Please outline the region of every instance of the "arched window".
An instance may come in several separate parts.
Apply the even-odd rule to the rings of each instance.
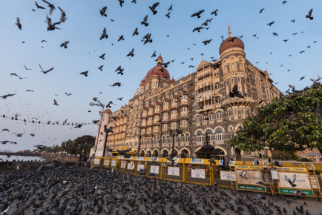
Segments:
[[[218,111],[216,115],[216,118],[219,119],[223,118],[223,112],[222,111]]]
[[[189,142],[190,135],[187,133],[186,136],[186,142]]]
[[[223,130],[221,128],[217,128],[215,131],[215,141],[223,141]]]
[[[196,142],[202,142],[203,132],[202,131],[198,131],[196,137]]]
[[[221,103],[221,97],[220,96],[216,96],[215,98],[215,102],[218,104]]]
[[[207,121],[208,120],[208,116],[209,115],[205,114],[203,116],[203,121]]]
[[[200,115],[196,116],[196,123],[200,123],[200,116],[198,116]]]
[[[164,135],[163,138],[163,143],[166,143],[166,139]]]
[[[170,136],[168,136],[167,139],[167,143],[170,143]]]
[[[138,144],[137,140],[135,143],[135,146],[139,145]]]
[[[206,129],[206,133],[209,138],[209,141],[213,141],[213,134],[212,130],[208,129],[207,131]]]
[[[157,138],[157,142],[159,145],[160,139],[160,137]]]
[[[215,118],[215,116],[213,112],[211,114],[210,112],[209,118],[210,120],[214,120]]]
[[[185,139],[183,134],[181,137],[181,142],[185,142]]]
[[[216,83],[215,84],[215,89],[220,89],[220,83],[218,82]]]

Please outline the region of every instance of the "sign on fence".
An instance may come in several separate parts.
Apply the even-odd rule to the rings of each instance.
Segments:
[[[151,160],[149,161],[154,162],[156,162],[160,159],[157,157],[153,157],[149,159]]]
[[[236,172],[237,182],[238,184],[249,185],[254,185],[256,186],[261,185],[264,183],[263,179],[263,175],[261,171],[257,171],[243,170],[237,169]]]
[[[144,169],[144,165],[142,164],[138,164],[137,169],[137,171],[140,171],[140,169]]]
[[[106,166],[109,166],[110,162],[110,160],[104,160],[104,164],[102,165]]]
[[[126,168],[126,163],[128,162],[124,161],[121,161],[121,166],[122,170],[124,168]]]
[[[278,173],[276,170],[271,170],[271,175],[273,180],[279,180]]]
[[[100,159],[94,159],[94,165],[99,165],[100,163]]]
[[[237,189],[241,190],[245,190],[254,191],[264,192],[266,191],[266,187],[249,186],[245,185],[238,185]]]
[[[134,165],[133,161],[129,163],[128,164],[128,170],[133,170],[134,169]]]
[[[135,160],[139,160],[141,161],[145,158],[143,157],[139,157]]]
[[[194,178],[198,178],[205,179],[205,170],[203,169],[192,169],[191,172],[191,177]]]
[[[150,173],[159,174],[159,166],[151,165],[150,168]]]
[[[297,192],[298,190],[291,189],[287,189],[281,188],[279,189],[280,193],[285,194],[295,194],[296,190]],[[313,194],[311,190],[300,190],[303,194],[308,196],[312,196]]]
[[[312,187],[314,189],[318,189],[318,187],[316,181],[315,176],[310,176]]]
[[[284,188],[293,188],[300,189],[311,190],[311,187],[309,179],[307,173],[303,173],[285,172],[279,172],[279,187]]]
[[[203,164],[204,163],[204,159],[200,159],[192,158],[190,162],[192,164]]]
[[[222,166],[224,165],[224,160],[219,160],[219,165]]]
[[[180,171],[179,167],[168,167],[168,175],[180,176]]]
[[[224,180],[231,181],[231,174],[232,176],[232,181],[236,181],[236,177],[235,172],[231,172],[231,173],[228,171],[220,171],[220,176],[221,180]]]
[[[117,166],[116,165],[116,160],[112,160],[111,165],[113,167]]]

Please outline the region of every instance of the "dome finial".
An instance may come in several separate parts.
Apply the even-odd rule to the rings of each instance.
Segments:
[[[228,24],[228,32],[230,38],[231,36],[230,26]]]

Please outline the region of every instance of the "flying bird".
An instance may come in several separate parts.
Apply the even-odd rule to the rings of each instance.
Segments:
[[[104,28],[103,32],[100,38],[100,40],[104,39],[105,37],[107,39],[108,38],[108,34],[106,32],[106,28]]]
[[[136,28],[133,34],[132,35],[132,36],[140,34],[138,32],[138,28]]]
[[[117,82],[112,85],[113,87],[116,86],[120,87],[121,85],[121,83],[119,82]]]
[[[204,45],[210,44],[209,43],[213,40],[211,39],[201,42],[205,44]]]
[[[193,32],[197,31],[200,32],[200,30],[204,28],[205,27],[198,27],[194,28]]]
[[[308,14],[307,16],[306,14],[306,18],[309,18],[310,20],[314,20],[313,19],[312,15],[313,9],[311,9]]]
[[[263,12],[264,8],[262,8],[259,12],[259,14]]]
[[[103,16],[107,17],[107,13],[106,15],[105,13],[107,9],[107,6],[106,6],[104,7],[100,10],[101,17],[102,16]]]
[[[43,7],[38,5],[36,0],[35,5],[36,5],[38,9],[46,9]]]
[[[66,13],[59,7],[58,7],[62,14],[61,15],[60,21],[63,22],[65,22],[67,20]]]
[[[232,38],[227,41],[229,42],[234,42],[234,40],[238,37],[232,37]]]
[[[49,8],[50,8],[50,10],[49,14],[52,15],[53,11],[54,9],[55,11],[55,6],[54,5],[50,3],[45,0],[41,0],[46,3],[47,3]]]
[[[245,170],[243,170],[240,176],[245,179],[247,179],[246,176],[247,171]]]
[[[5,99],[8,97],[14,96],[16,94],[8,94],[6,95],[0,96],[0,98]]]
[[[285,175],[285,179],[288,183],[289,181],[289,183],[292,187],[296,187],[298,185],[294,184],[296,180],[296,174],[295,174],[290,178],[288,178],[285,174],[284,177]]]
[[[98,57],[101,58],[104,60],[105,60],[104,55],[105,57],[105,53],[100,56]]]
[[[149,6],[150,9],[153,13],[154,16],[157,12],[155,9],[159,4],[159,2],[155,3],[151,6],[153,7]]]
[[[152,54],[151,59],[152,57],[156,57],[156,51],[154,51],[153,56]]]
[[[273,33],[272,32],[273,36],[278,36],[278,34],[274,32]]]
[[[238,88],[236,84],[233,88],[232,92],[229,93],[229,96],[233,98],[233,97],[244,98],[244,96],[240,93],[242,92],[238,91]]]
[[[304,79],[306,77],[304,76],[300,78],[300,81]]]
[[[150,24],[147,23],[148,15],[146,15],[144,19],[141,23],[141,25],[149,26],[148,25]]]
[[[168,11],[172,10],[172,4],[169,9],[168,10]]]
[[[287,1],[283,1],[282,4],[288,3],[287,2]]]
[[[66,41],[60,45],[60,47],[64,47],[65,49],[69,46],[67,46],[69,42],[70,41]]]
[[[55,26],[61,23],[61,21],[60,21],[53,24],[52,23],[51,18],[47,17],[49,16],[47,14],[45,22],[48,24],[47,27],[47,31],[55,30],[56,29],[61,29],[57,27]]]
[[[20,22],[20,18],[18,17],[17,17],[17,23],[15,23],[18,27],[21,31],[22,30],[22,26]]]
[[[46,71],[44,70],[43,69],[39,63],[39,65],[42,71],[40,72],[44,72],[42,73],[46,74],[54,69],[54,67],[53,67]]]
[[[26,92],[35,92],[32,90],[26,90]]]
[[[98,68],[101,72],[104,65],[102,65],[99,67]]]
[[[134,47],[131,51],[131,53],[130,51],[127,55],[127,57],[131,56],[132,58],[134,55]]]
[[[253,34],[255,35],[253,35],[251,36],[256,37],[257,34]]]
[[[27,70],[31,70],[33,69],[28,69],[24,64],[25,69]]]
[[[122,101],[123,97],[119,98],[116,99]]]
[[[118,0],[120,3],[121,8],[122,6],[122,5],[124,2],[124,0]]]
[[[200,10],[200,11],[195,13],[192,15],[190,16],[192,17],[197,16],[197,18],[198,18],[202,17],[200,16],[202,12],[203,14],[204,10]]]
[[[73,94],[69,93],[69,94],[65,92],[66,95],[69,96]]]
[[[170,18],[170,12],[168,12],[165,16],[169,18]]]
[[[297,31],[296,33],[291,34],[295,36],[297,33],[298,35]]]
[[[11,132],[7,129],[2,129],[1,133],[3,131]]]
[[[124,35],[121,35],[118,40],[118,42],[122,40],[124,40]]]
[[[282,41],[286,42],[285,43],[290,39],[286,39]]]
[[[88,75],[88,71],[86,71],[79,74],[86,76],[85,77],[89,76]]]
[[[54,98],[54,105],[59,106],[56,100]]]
[[[214,13],[216,17],[217,15],[218,9],[217,9],[211,13],[212,16]]]
[[[294,23],[295,23],[295,19],[293,20],[290,21]]]
[[[274,21],[271,22],[266,25],[272,26],[270,25],[272,25],[276,22]]]
[[[300,51],[299,53],[301,54],[305,52],[306,51]]]
[[[119,71],[119,73],[118,74],[123,72],[124,68],[122,69],[120,65],[115,71],[115,72]]]

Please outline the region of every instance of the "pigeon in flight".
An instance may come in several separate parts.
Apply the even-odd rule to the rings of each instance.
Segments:
[[[168,12],[165,16],[169,18],[170,18],[170,12]]]
[[[45,9],[45,7],[40,6],[36,3],[38,2],[36,0],[35,5],[36,5],[38,9]]]
[[[285,174],[284,177],[285,175],[285,179],[288,183],[289,181],[289,183],[292,187],[296,187],[298,185],[294,184],[296,180],[296,174],[295,174],[290,178],[288,178]]]
[[[155,9],[159,4],[159,2],[155,3],[151,6],[153,7],[149,6],[150,9],[153,13],[154,16],[157,12]]]
[[[298,35],[297,31],[296,33],[291,34],[295,36],[297,33]]]
[[[301,54],[305,52],[306,51],[300,51],[299,53]]]
[[[233,98],[234,97],[243,98],[245,97],[241,94],[240,90],[239,92],[236,84],[233,88],[232,92],[229,93],[229,96]]]
[[[313,9],[311,9],[308,14],[307,16],[306,14],[306,18],[309,18],[310,20],[314,20],[313,19],[312,15]]]
[[[100,56],[98,57],[100,58],[104,60],[105,60],[104,55],[105,57],[105,53]]]
[[[122,40],[124,40],[124,35],[121,35],[118,40],[118,42]]]
[[[262,8],[259,12],[259,14],[263,12],[264,8]]]
[[[151,59],[152,57],[156,57],[156,51],[154,51],[153,56],[152,54]]]
[[[267,25],[271,26],[276,22],[274,21],[271,22],[267,24]]]
[[[55,11],[55,6],[54,5],[50,3],[45,0],[41,0],[46,3],[47,3],[49,8],[50,8],[50,10],[49,14],[52,15],[53,11],[54,9]]]
[[[132,35],[132,36],[140,34],[138,32],[138,28],[136,28],[133,34]]]
[[[246,176],[247,171],[245,170],[243,170],[240,176],[245,179],[247,179]]]
[[[168,11],[172,10],[172,4],[169,9],[168,10]]]
[[[282,4],[288,3],[287,2],[287,1],[283,1]]]
[[[131,0],[133,1],[131,2],[136,4],[137,3],[136,0]]]
[[[120,87],[121,85],[121,83],[119,82],[117,82],[112,85],[113,87],[116,86]]]
[[[229,42],[234,42],[234,40],[238,37],[232,37],[232,38],[227,41]]]
[[[295,23],[295,19],[293,20],[290,21],[294,23]]]
[[[124,2],[124,0],[118,0],[120,3],[121,8],[122,6],[122,5]]]
[[[290,39],[286,39],[282,41],[286,42],[285,43]]]
[[[123,97],[119,98],[116,99],[122,101]]]
[[[63,22],[65,22],[67,18],[66,15],[66,13],[59,7],[58,7],[62,14],[61,15],[60,21]]]
[[[6,94],[8,95],[0,96],[0,98],[5,99],[8,97],[14,96],[16,94]]]
[[[69,93],[69,94],[65,92],[66,95],[69,96],[73,94]]]
[[[22,26],[20,22],[20,18],[18,17],[17,17],[17,23],[15,23],[18,27],[21,31],[22,30]]]
[[[105,13],[107,9],[107,6],[106,6],[104,7],[100,10],[101,17],[102,16],[103,16],[107,17],[107,13],[106,15]]]
[[[56,100],[54,98],[54,105],[59,106]]]
[[[150,24],[147,23],[148,15],[146,15],[144,19],[141,23],[141,25],[149,26],[148,25]]]
[[[306,77],[304,76],[300,78],[300,81],[304,79]]]
[[[278,34],[274,32],[273,33],[272,32],[273,36],[278,36]]]
[[[127,54],[127,57],[131,56],[132,58],[134,55],[134,48],[131,50],[132,51],[128,53],[130,54]]]
[[[204,45],[210,44],[209,43],[213,40],[211,39],[201,42],[205,44]]]
[[[7,129],[2,129],[1,133],[3,131],[11,132]]]
[[[70,41],[66,41],[60,45],[60,47],[64,47],[66,50],[68,46],[67,46],[69,42]]]
[[[46,19],[48,20],[44,21],[48,24],[47,27],[47,31],[58,29],[61,29],[57,27],[55,26],[61,23],[61,21],[60,21],[53,24],[52,23],[51,18],[47,17],[49,16],[47,14]]]
[[[218,9],[217,9],[211,13],[212,16],[214,13],[216,17],[217,15]]]
[[[193,32],[197,31],[200,32],[200,30],[204,28],[205,27],[198,27],[194,28]]]
[[[102,65],[99,67],[98,68],[101,72],[104,65]]]
[[[26,90],[26,92],[35,92],[32,90]]]
[[[88,71],[86,71],[79,74],[86,76],[85,77],[89,76],[88,75]]]
[[[105,38],[107,39],[108,38],[108,34],[106,32],[106,28],[104,28],[103,32],[100,38],[101,41],[104,37]]]
[[[31,70],[33,69],[28,69],[24,64],[25,69],[27,70]]]
[[[39,63],[39,65],[42,71],[40,72],[44,72],[42,73],[46,74],[54,69],[54,67],[53,67],[46,71],[44,70],[43,69]]]
[[[201,18],[200,14],[204,12],[204,10],[200,10],[200,11],[195,13],[192,15],[190,16],[192,17],[197,16],[197,18]]]

